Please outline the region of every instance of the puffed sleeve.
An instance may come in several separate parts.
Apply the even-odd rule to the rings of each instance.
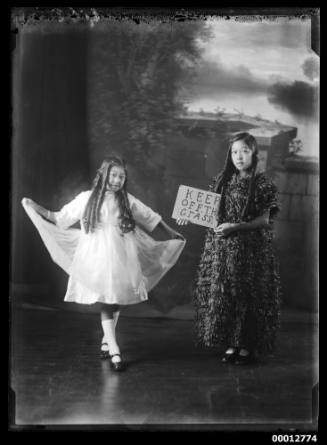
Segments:
[[[256,193],[255,200],[256,208],[258,215],[262,215],[267,212],[269,212],[270,218],[274,218],[280,209],[280,205],[277,198],[277,188],[273,182],[268,179],[265,175],[259,174],[256,179]]]
[[[64,206],[62,208],[59,212],[54,212],[56,220],[56,225],[61,228],[65,229],[69,227],[81,219],[86,205],[91,192],[90,191],[86,191],[79,194],[70,202]]]
[[[159,214],[155,212],[149,207],[144,204],[139,200],[132,195],[128,194],[129,201],[132,214],[137,224],[138,224],[145,228],[145,229],[151,233],[161,220],[163,218]]]

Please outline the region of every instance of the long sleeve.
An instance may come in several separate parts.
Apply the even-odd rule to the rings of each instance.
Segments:
[[[140,225],[151,233],[154,229],[162,219],[162,218],[159,214],[155,212],[149,207],[144,204],[139,200],[132,195],[128,194],[131,210],[136,223]]]
[[[59,212],[54,212],[56,220],[56,225],[61,228],[65,229],[69,227],[81,219],[86,205],[90,195],[91,191],[86,191],[79,194],[70,202],[64,206],[62,208]]]

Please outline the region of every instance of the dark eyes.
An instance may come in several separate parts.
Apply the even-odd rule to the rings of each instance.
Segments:
[[[245,148],[240,150],[243,152],[246,153],[252,152],[247,148]],[[234,155],[238,153],[238,151],[232,151],[232,155],[233,153]]]

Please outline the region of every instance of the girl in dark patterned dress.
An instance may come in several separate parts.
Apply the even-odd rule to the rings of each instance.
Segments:
[[[273,351],[276,334],[279,324],[280,298],[280,282],[273,250],[273,234],[272,225],[274,217],[279,210],[276,197],[277,191],[273,183],[269,181],[263,173],[256,173],[257,161],[257,144],[255,138],[247,133],[239,133],[231,139],[223,171],[215,178],[210,190],[222,195],[217,217],[217,228],[208,229],[199,267],[194,298],[196,313],[196,327],[198,342],[206,346],[222,346],[226,349],[222,359],[224,363],[246,364]]]

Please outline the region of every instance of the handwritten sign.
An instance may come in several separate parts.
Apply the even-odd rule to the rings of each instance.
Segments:
[[[221,195],[211,192],[187,186],[180,185],[177,195],[172,216],[175,219],[186,219],[192,222],[192,223],[212,228],[216,226],[216,217]]]

